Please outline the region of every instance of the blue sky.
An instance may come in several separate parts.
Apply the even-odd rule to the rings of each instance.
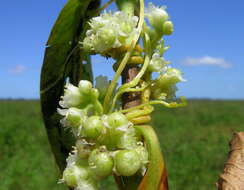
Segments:
[[[182,1],[176,0],[152,0],[153,3],[159,5],[167,5],[168,11],[175,26],[175,31],[173,35],[166,38],[166,44],[171,46],[170,50],[165,54],[166,58],[172,62],[173,66],[179,68],[184,72],[187,82],[180,84],[179,87],[178,95],[184,95],[189,98],[211,98],[244,99],[244,26],[243,22],[244,14],[244,1],[240,0],[233,2],[225,0],[186,0]],[[0,37],[0,86],[2,87],[0,91],[0,98],[39,98],[39,83],[40,71],[43,59],[45,44],[49,35],[51,28],[55,21],[59,12],[67,0],[41,0],[43,1],[29,0],[22,1],[16,0],[10,1],[2,1],[0,9],[0,20],[1,24]],[[111,64],[104,63],[99,58],[94,57],[94,75],[105,74],[112,76]],[[150,1],[145,1],[146,5]]]

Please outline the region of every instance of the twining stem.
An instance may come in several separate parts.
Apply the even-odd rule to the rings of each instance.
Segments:
[[[119,78],[120,78],[121,74],[123,71],[136,45],[141,33],[144,21],[144,0],[140,0],[140,11],[138,27],[137,28],[138,32],[135,36],[135,37],[132,42],[128,51],[125,55],[120,64],[110,85],[109,86],[105,97],[103,105],[104,109],[104,113],[108,113],[110,104],[110,100]]]
[[[150,43],[150,39],[147,33],[144,33],[145,39],[145,54],[144,63],[140,71],[133,80],[128,83],[122,85],[119,90],[122,91],[125,89],[133,87],[137,85],[142,77],[145,73],[150,61],[150,54],[151,48]]]
[[[126,114],[126,116],[129,120],[140,116],[143,116],[151,114],[154,109],[152,106],[148,106],[150,107],[146,107],[146,109],[136,110],[130,112]]]
[[[159,104],[164,105],[164,106],[169,108],[184,107],[186,104],[185,98],[183,97],[181,97],[181,103],[174,102],[168,103],[164,101],[160,100],[156,100],[150,101],[146,103],[141,104],[137,106],[131,108],[120,110],[121,113],[125,113],[140,109],[146,106],[150,105],[154,105]]]
[[[132,66],[135,70],[136,68],[136,73],[132,80],[130,81],[129,81],[121,86],[113,99],[112,104],[110,110],[110,112],[112,112],[114,108],[115,104],[117,100],[123,93],[127,92],[138,91],[138,92],[142,90],[138,89],[132,90],[133,87],[137,86],[141,79],[145,73],[149,64],[150,60],[151,49],[150,44],[150,39],[147,33],[144,33],[144,38],[145,52],[145,56],[143,65],[138,74],[137,72],[137,68],[136,66]],[[129,67],[128,69],[130,69]],[[128,72],[127,70],[126,72]],[[144,88],[143,86],[142,88]],[[132,69],[131,70],[132,72]]]
[[[120,98],[123,93],[136,92],[141,92],[148,86],[141,86],[143,87],[135,88],[129,88],[123,91],[118,91],[114,97],[112,103],[111,107],[109,112],[112,112],[114,109],[116,102],[118,99],[119,98]]]

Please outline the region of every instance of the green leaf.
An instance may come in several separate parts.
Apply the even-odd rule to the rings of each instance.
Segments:
[[[72,43],[77,34],[77,30],[81,23],[82,18],[83,20],[86,13],[86,10],[91,0],[83,0],[82,2],[78,0],[69,0],[65,6],[62,10],[51,32],[50,36],[48,40],[47,45],[51,45],[67,43],[68,42]]]
[[[60,118],[56,110],[57,109],[60,97],[62,95],[65,82],[68,77],[73,84],[77,85],[78,81],[82,79],[92,80],[92,75],[90,59],[89,55],[85,54],[79,47],[79,42],[84,36],[87,25],[86,23],[90,16],[93,16],[100,4],[100,0],[69,0],[61,12],[52,30],[48,41],[41,73],[41,81],[40,88],[41,104],[43,116],[49,139],[55,158],[60,169],[63,170],[66,164],[65,159],[70,151],[71,147],[74,143],[74,140],[69,131],[64,131],[59,122]]]

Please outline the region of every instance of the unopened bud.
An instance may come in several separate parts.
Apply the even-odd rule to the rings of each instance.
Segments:
[[[171,35],[172,34],[174,30],[174,26],[172,22],[170,21],[166,21],[165,23],[164,21],[163,27],[163,31],[164,35]]]
[[[107,176],[111,174],[112,172],[113,167],[114,163],[112,158],[106,150],[94,149],[96,150],[93,150],[89,157],[89,158],[88,162],[91,169],[98,178],[102,178]]]
[[[92,116],[88,118],[85,122],[83,128],[83,133],[85,137],[92,138],[96,138],[100,136],[105,128],[99,116]]]
[[[140,158],[137,152],[133,150],[120,150],[115,156],[115,161],[116,171],[119,175],[126,176],[131,176],[135,174],[139,169],[141,167],[141,163]]]

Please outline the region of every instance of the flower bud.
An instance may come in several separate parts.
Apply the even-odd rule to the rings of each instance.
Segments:
[[[89,81],[85,80],[81,80],[79,83],[79,88],[80,92],[85,94],[89,94],[92,88],[92,83]]]
[[[96,138],[100,136],[105,129],[105,128],[99,116],[92,116],[88,118],[85,122],[83,128],[83,134],[85,137],[92,138]]]
[[[128,125],[129,122],[125,115],[119,112],[115,112],[109,115],[107,120],[110,127],[111,126],[112,128],[116,128],[121,126]]]
[[[99,91],[97,89],[93,88],[92,90],[91,88],[91,96],[96,99],[98,99],[99,95]]]
[[[135,174],[140,168],[141,166],[141,162],[139,156],[137,152],[133,150],[122,150],[117,152],[115,156],[115,163],[116,171],[119,175],[126,176],[131,176]]]
[[[171,35],[173,33],[174,29],[173,23],[170,21],[166,21],[165,23],[164,21],[163,27],[163,31],[164,35]]]
[[[107,117],[107,122],[108,128],[107,130],[108,136],[112,136],[110,138],[110,144],[115,146],[119,143],[121,136],[123,136],[124,132],[125,134],[131,125],[132,125],[128,120],[125,115],[119,112],[115,112],[111,114]]]
[[[103,149],[97,149],[93,150],[89,157],[89,158],[88,162],[91,169],[98,178],[103,178],[111,174],[112,172],[113,167],[114,163],[112,158],[106,150],[102,148]]]

